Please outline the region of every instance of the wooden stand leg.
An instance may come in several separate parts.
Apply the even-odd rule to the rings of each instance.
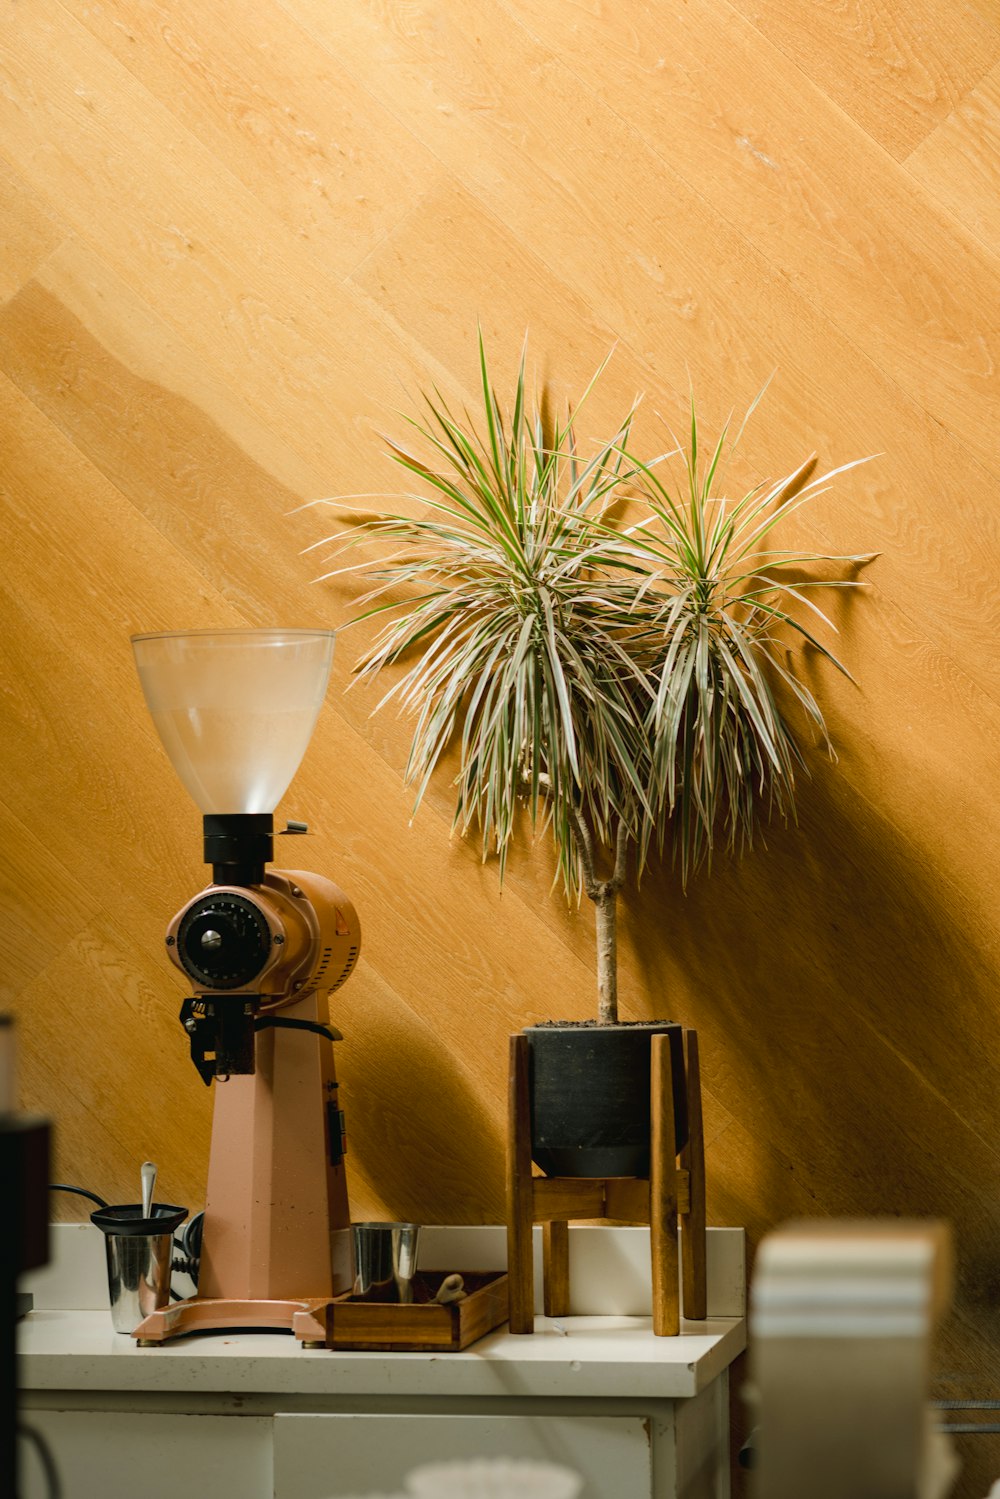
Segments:
[[[682,1217],[683,1310],[686,1318],[703,1321],[707,1316],[706,1217],[706,1188],[704,1142],[697,1033],[688,1029],[684,1035],[689,1132],[688,1141],[681,1154],[681,1165],[689,1174],[689,1209]]]
[[[543,1292],[544,1314],[551,1317],[565,1317],[569,1311],[569,1244],[568,1221],[562,1220],[547,1222],[543,1225],[543,1261],[544,1271]]]
[[[675,1127],[669,1037],[657,1034],[651,1041],[651,1115],[650,1222],[651,1244],[653,1333],[659,1336],[674,1336],[680,1331],[679,1266]]]
[[[510,1333],[529,1334],[534,1332],[533,1238],[533,1192],[531,1167],[530,1114],[527,1037],[519,1034],[511,1037],[510,1057],[507,1162],[507,1228],[509,1307]]]

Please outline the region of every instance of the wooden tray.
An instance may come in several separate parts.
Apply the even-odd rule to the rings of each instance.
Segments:
[[[432,1299],[448,1272],[419,1272],[413,1281],[414,1301],[408,1304],[378,1302],[347,1296],[330,1303],[327,1313],[327,1347],[344,1350],[382,1351],[458,1351],[465,1348],[508,1319],[508,1278],[506,1272],[462,1272],[467,1295],[461,1300],[442,1307]]]

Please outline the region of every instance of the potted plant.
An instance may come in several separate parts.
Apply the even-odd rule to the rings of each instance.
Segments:
[[[417,718],[405,775],[416,787],[415,808],[445,758],[457,756],[455,827],[478,832],[484,859],[495,856],[501,881],[520,815],[551,834],[563,885],[571,901],[585,893],[596,907],[597,1020],[532,1027],[532,1156],[550,1175],[643,1176],[648,1166],[649,1088],[636,1082],[636,1068],[648,1079],[650,1031],[667,1029],[673,1057],[678,1148],[686,1130],[679,1024],[621,1022],[618,1011],[616,915],[619,897],[668,839],[685,883],[721,839],[732,848],[748,847],[763,817],[794,811],[795,777],[805,759],[784,707],[791,701],[828,745],[823,714],[785,657],[791,643],[808,642],[844,671],[799,615],[821,615],[806,591],[843,583],[799,576],[817,556],[775,550],[769,538],[778,522],[826,482],[810,478],[814,457],[793,474],[732,501],[717,495],[728,428],[703,462],[693,410],[688,440],[675,451],[645,462],[630,451],[633,406],[610,438],[581,453],[575,433],[583,400],[554,420],[544,399],[528,398],[523,352],[508,412],[490,378],[480,333],[480,411],[457,419],[437,392],[426,399],[426,416],[410,420],[422,452],[391,442],[392,459],[420,482],[420,513],[349,511],[349,525],[333,540],[336,557],[361,540],[382,543],[383,556],[361,569],[371,584],[355,619],[383,616],[380,630],[357,664],[363,679],[402,666],[378,708],[394,700]],[[684,487],[674,489],[668,464],[679,455]]]

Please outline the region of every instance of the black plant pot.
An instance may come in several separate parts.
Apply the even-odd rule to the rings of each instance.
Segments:
[[[524,1028],[529,1052],[532,1158],[547,1175],[591,1178],[648,1176],[650,1167],[650,1087],[651,1037],[659,1032],[668,1034],[671,1057],[676,1150],[682,1149],[688,1136],[682,1025],[666,1021],[608,1026],[592,1024],[552,1024]]]

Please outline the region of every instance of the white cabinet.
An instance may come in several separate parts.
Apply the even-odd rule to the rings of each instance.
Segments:
[[[81,1410],[23,1410],[23,1420],[45,1439],[60,1477],[63,1499],[200,1499],[273,1499],[271,1461],[272,1421],[266,1418]],[[32,1445],[22,1440],[19,1499],[48,1499],[50,1491],[40,1461]]]
[[[602,1252],[589,1279],[615,1300],[598,1314],[538,1319],[534,1336],[512,1336],[502,1327],[460,1353],[373,1353],[301,1349],[288,1334],[242,1333],[190,1336],[156,1348],[140,1348],[110,1327],[106,1282],[35,1280],[36,1309],[19,1327],[21,1418],[45,1436],[60,1471],[65,1499],[332,1499],[398,1493],[408,1472],[425,1462],[491,1456],[546,1458],[574,1469],[585,1479],[584,1499],[728,1499],[728,1368],[746,1345],[742,1303],[742,1236],[735,1230],[710,1231],[710,1318],[684,1325],[678,1338],[654,1338],[641,1295],[648,1290],[648,1254],[635,1230],[602,1229],[599,1243],[580,1228],[577,1283],[588,1287],[587,1254]],[[37,1459],[26,1445],[21,1499],[46,1499],[47,1491]],[[478,1269],[467,1230],[447,1261]],[[66,1235],[73,1271],[93,1245]]]
[[[142,1409],[144,1402],[101,1394],[71,1396],[80,1409],[65,1409],[66,1395],[24,1397],[23,1419],[45,1438],[60,1475],[64,1499],[293,1499],[341,1499],[400,1492],[407,1474],[422,1463],[483,1457],[512,1457],[545,1460],[572,1468],[585,1480],[581,1499],[724,1499],[728,1494],[726,1377],[721,1376],[699,1395],[683,1401],[644,1402],[641,1411],[608,1413],[599,1402],[584,1402],[573,1415],[563,1413],[560,1402],[533,1402],[536,1414],[389,1414],[378,1412],[291,1412],[222,1415],[198,1413],[198,1400],[184,1400],[189,1410],[165,1412]],[[49,1491],[34,1450],[23,1446],[21,1499],[45,1499]]]
[[[652,1492],[652,1453],[647,1420],[637,1416],[481,1416],[289,1415],[276,1417],[274,1433],[274,1499],[347,1499],[352,1496],[401,1491],[406,1474],[422,1463],[485,1457],[513,1457],[545,1460],[571,1467],[586,1478],[582,1499],[602,1499],[606,1496],[649,1496]]]

